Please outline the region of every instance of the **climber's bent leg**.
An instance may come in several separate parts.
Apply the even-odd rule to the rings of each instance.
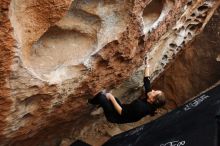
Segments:
[[[113,123],[117,123],[120,118],[120,116],[115,109],[112,103],[111,104],[111,100],[110,102],[105,95],[106,94],[101,93],[99,95],[98,93],[96,97],[95,97],[101,107],[103,108],[105,116],[108,121]],[[117,102],[119,102],[120,106],[121,105],[120,101],[116,98]]]

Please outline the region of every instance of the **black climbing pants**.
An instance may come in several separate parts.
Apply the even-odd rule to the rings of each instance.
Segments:
[[[121,117],[114,107],[114,106],[110,100],[108,100],[106,96],[104,95],[106,94],[99,94],[97,97],[97,99],[101,107],[103,108],[106,119],[110,122],[115,123],[120,123],[121,119],[120,121]],[[116,101],[120,104],[118,105],[121,105],[120,100],[119,102],[118,98],[115,97]]]

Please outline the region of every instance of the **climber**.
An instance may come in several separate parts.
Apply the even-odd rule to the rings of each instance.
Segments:
[[[129,104],[121,104],[121,102],[115,97],[110,93],[106,93],[102,91],[100,92],[93,98],[88,101],[91,104],[95,105],[99,105],[103,108],[106,119],[110,122],[119,124],[126,123],[135,122],[147,115],[154,115],[157,109],[165,105],[166,101],[166,99],[163,92],[159,90],[152,90],[151,87],[149,77],[149,65],[147,59],[145,61],[144,79],[145,97],[142,99],[137,99],[132,102]]]

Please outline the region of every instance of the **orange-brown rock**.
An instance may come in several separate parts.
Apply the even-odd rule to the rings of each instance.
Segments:
[[[0,5],[0,110],[0,145],[58,145],[63,137],[69,137],[75,131],[79,131],[83,126],[89,122],[90,117],[91,107],[86,104],[88,98],[104,88],[111,89],[130,77],[142,64],[144,56],[149,52],[149,60],[152,65],[152,80],[159,76],[167,67],[170,61],[183,49],[190,43],[193,38],[201,32],[219,5],[219,0],[203,0],[189,1],[181,0],[177,1],[169,0],[160,0],[156,1],[146,0],[123,1],[109,0],[94,0],[90,1],[86,0],[32,0],[28,1],[20,0],[1,0]]]

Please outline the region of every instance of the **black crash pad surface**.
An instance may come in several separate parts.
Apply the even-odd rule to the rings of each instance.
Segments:
[[[115,136],[106,142],[103,146],[220,146],[220,89],[220,85],[215,87],[197,97],[191,101],[152,122],[133,129]]]
[[[71,146],[92,146],[80,140],[76,140],[75,142],[70,145]]]

